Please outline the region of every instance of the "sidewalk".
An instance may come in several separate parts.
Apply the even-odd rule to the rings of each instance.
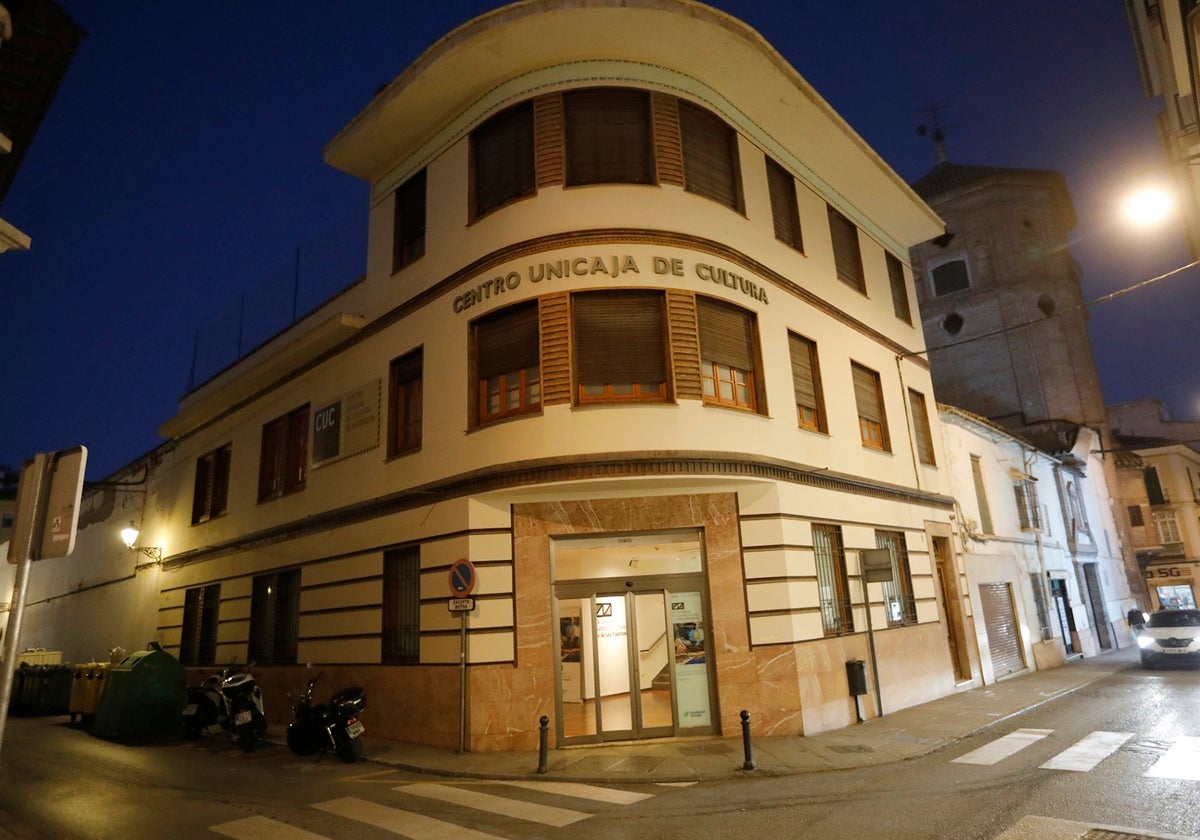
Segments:
[[[967,690],[841,729],[810,736],[764,736],[752,738],[752,754],[757,770],[743,771],[745,755],[740,732],[734,738],[682,739],[548,751],[548,773],[537,774],[539,758],[537,752],[471,753],[371,739],[369,725],[364,748],[367,760],[393,767],[453,777],[632,783],[681,782],[734,777],[746,773],[757,775],[782,775],[856,768],[896,762],[933,752],[990,726],[1137,663],[1137,647],[1131,646],[1093,658],[1073,661],[1061,667],[1022,675],[980,688]],[[872,699],[864,696],[864,709]]]

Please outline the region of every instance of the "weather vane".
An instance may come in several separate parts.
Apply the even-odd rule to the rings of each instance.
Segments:
[[[935,148],[935,157],[937,164],[949,162],[945,144],[945,127],[941,124],[940,115],[945,108],[934,100],[923,110],[928,116],[928,124],[922,124],[917,127],[917,134],[923,137],[928,135],[933,140]]]

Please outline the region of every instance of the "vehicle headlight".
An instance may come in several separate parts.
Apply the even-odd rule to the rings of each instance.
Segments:
[[[1155,644],[1156,640],[1154,637],[1147,635],[1139,635],[1137,639],[1138,645],[1142,648],[1147,648],[1151,647]]]

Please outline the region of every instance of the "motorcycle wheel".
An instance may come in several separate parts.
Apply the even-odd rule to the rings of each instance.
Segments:
[[[200,738],[203,732],[204,726],[203,722],[199,719],[199,715],[193,715],[184,719],[184,735],[189,740],[195,740]]]
[[[336,733],[335,739],[336,752],[343,762],[348,763],[354,763],[361,759],[363,750],[362,743],[360,738],[352,738],[344,733]]]

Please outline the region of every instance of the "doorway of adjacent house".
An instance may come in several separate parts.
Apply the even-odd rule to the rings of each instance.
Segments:
[[[971,677],[969,656],[962,614],[962,600],[958,589],[959,576],[952,556],[950,540],[944,537],[933,537],[932,542],[937,578],[941,592],[945,615],[947,640],[956,682],[968,681]]]
[[[605,742],[713,732],[712,665],[708,642],[708,617],[700,535],[695,531],[555,539],[552,548],[555,594],[554,622],[557,628],[557,728],[560,743]]]

